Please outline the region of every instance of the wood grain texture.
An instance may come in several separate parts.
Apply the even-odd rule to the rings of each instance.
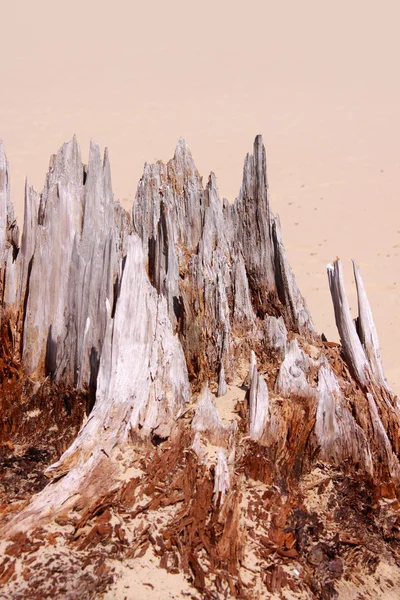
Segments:
[[[252,485],[266,486],[260,506],[274,496],[286,529],[269,513],[270,539],[261,536],[262,558],[273,553],[296,561],[301,552],[301,535],[296,546],[289,539],[284,506],[300,515],[300,499],[307,477],[317,469],[362,481],[377,499],[389,492],[400,496],[400,412],[397,400],[386,384],[373,317],[359,269],[354,265],[359,312],[355,322],[351,315],[339,260],[328,266],[328,279],[341,346],[324,341],[318,336],[287,259],[278,218],[273,215],[269,204],[265,152],[261,136],[256,137],[252,155],[246,155],[241,193],[232,205],[220,200],[215,175],[211,174],[204,186],[185,141],[181,139],[170,162],[145,165],[131,214],[124,211],[113,199],[108,152],[102,159],[98,145],[91,143],[88,166],[83,165],[77,140],[66,143],[52,159],[42,194],[26,184],[24,229],[20,249],[9,196],[7,159],[0,145],[0,240],[2,344],[0,359],[6,374],[0,381],[9,408],[12,391],[28,403],[43,389],[64,385],[89,398],[87,415],[75,440],[45,472],[53,481],[9,520],[2,532],[9,536],[75,513],[83,514],[110,494],[128,494],[125,488],[123,452],[131,451],[145,463],[152,455],[144,494],[150,499],[138,512],[184,503],[163,532],[170,552],[174,545],[184,568],[192,571],[196,589],[205,592],[208,573],[239,575],[244,550],[250,548],[262,529],[248,533],[243,494],[250,503]],[[12,421],[24,423],[25,413],[12,408]],[[211,558],[212,569],[203,568],[202,547]],[[231,589],[231,596],[245,597],[241,583]],[[0,429],[11,445],[14,426]],[[265,580],[271,590],[276,588],[276,574]],[[329,517],[343,528],[339,510]],[[214,556],[213,543],[227,562]],[[46,419],[46,410],[41,403],[40,418]]]

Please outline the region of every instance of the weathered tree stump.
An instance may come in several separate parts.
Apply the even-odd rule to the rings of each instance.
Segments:
[[[263,563],[256,575],[272,591],[278,591],[290,580],[295,591],[314,590],[323,597],[332,592],[340,568],[335,562],[341,537],[326,539],[318,549],[307,547],[306,520],[317,538],[317,525],[301,506],[310,489],[306,479],[320,469],[337,482],[333,505],[347,502],[351,492],[339,482],[360,482],[359,489],[369,489],[376,504],[385,492],[400,497],[400,412],[397,400],[385,380],[372,313],[358,267],[354,263],[359,315],[354,322],[347,300],[340,261],[328,266],[328,278],[341,346],[320,341],[287,260],[278,217],[272,214],[269,199],[264,145],[260,136],[256,137],[253,154],[246,157],[240,194],[232,204],[221,200],[213,173],[204,187],[186,143],[181,139],[169,164],[145,165],[130,216],[113,199],[108,152],[101,161],[98,145],[91,143],[88,166],[83,165],[76,139],[64,145],[52,159],[42,194],[26,184],[24,225],[21,246],[11,204],[7,159],[0,143],[0,288],[1,326],[12,341],[16,374],[34,394],[46,383],[68,385],[90,397],[87,417],[74,442],[46,472],[52,482],[3,525],[3,537],[29,531],[57,518],[94,514],[93,506],[109,494],[118,506],[133,500],[135,488],[143,484],[143,495],[152,496],[146,505],[136,505],[136,514],[178,504],[182,507],[164,529],[160,553],[166,566],[173,553],[180,569],[192,572],[194,585],[206,595],[208,585],[237,597],[253,597],[243,582],[246,547]],[[126,486],[120,455],[129,447],[142,458],[143,475]],[[271,556],[307,566],[300,586],[272,561]],[[339,509],[329,514],[337,529],[347,527]],[[263,496],[251,491],[250,481],[257,481]],[[374,534],[382,547],[390,547],[382,534]],[[358,518],[367,527],[366,510]],[[319,484],[322,496],[328,483]]]

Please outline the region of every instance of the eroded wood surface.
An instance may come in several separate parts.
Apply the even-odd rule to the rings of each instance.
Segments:
[[[42,194],[26,183],[24,224],[21,244],[11,205],[8,160],[0,143],[0,289],[1,293],[0,402],[1,520],[4,558],[0,565],[0,584],[9,598],[77,597],[102,597],[108,591],[115,595],[123,564],[132,569],[150,554],[169,575],[182,571],[196,598],[253,598],[290,592],[293,598],[348,598],[368,576],[376,597],[400,586],[399,554],[400,414],[398,402],[385,380],[374,320],[360,272],[354,263],[360,314],[355,322],[351,316],[339,260],[328,267],[328,277],[341,346],[320,340],[286,257],[278,216],[273,215],[269,201],[265,148],[259,135],[245,160],[242,187],[233,204],[220,199],[214,173],[204,186],[186,142],[181,139],[169,164],[145,165],[131,214],[126,213],[113,198],[109,157],[91,142],[88,165],[83,166],[77,140],[66,143],[52,158]],[[392,569],[390,578],[381,574],[384,564]],[[61,568],[69,577],[55,576]]]

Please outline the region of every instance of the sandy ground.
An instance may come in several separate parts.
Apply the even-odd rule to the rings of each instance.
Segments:
[[[116,562],[116,576],[114,582],[108,591],[103,595],[103,600],[115,600],[116,598],[138,600],[163,600],[182,599],[186,598],[190,599],[194,596],[194,591],[182,573],[171,574],[164,570],[159,568],[159,562],[150,550],[148,553],[141,558],[132,561]]]
[[[293,268],[319,330],[335,340],[336,334],[325,272],[326,264],[338,255],[345,261],[347,284],[351,287],[350,257],[359,260],[378,328],[389,383],[400,393],[400,370],[396,349],[400,341],[400,321],[396,315],[400,300],[400,209],[399,196],[400,84],[397,76],[400,39],[397,33],[400,5],[396,0],[338,2],[252,0],[248,2],[204,0],[200,5],[180,0],[145,2],[90,0],[55,3],[48,0],[9,2],[1,2],[3,30],[0,39],[0,131],[11,163],[12,196],[20,218],[23,210],[23,184],[26,174],[34,185],[41,189],[50,154],[76,133],[86,155],[90,136],[110,148],[115,195],[130,208],[144,161],[170,158],[179,135],[186,138],[204,178],[212,168],[217,174],[221,195],[233,199],[239,191],[244,154],[250,149],[254,135],[262,132],[267,146],[273,210],[281,214],[285,242]]]

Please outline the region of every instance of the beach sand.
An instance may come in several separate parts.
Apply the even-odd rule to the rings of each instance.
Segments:
[[[41,190],[50,155],[76,132],[85,157],[91,137],[110,150],[115,197],[130,209],[144,162],[171,158],[179,136],[186,137],[200,172],[206,177],[211,169],[217,174],[221,196],[233,200],[239,192],[243,160],[256,134],[262,133],[267,147],[272,209],[281,215],[285,245],[298,282],[318,329],[334,341],[337,337],[326,277],[326,264],[338,255],[344,262],[347,287],[356,315],[350,258],[359,261],[379,333],[386,375],[396,391],[400,393],[400,365],[397,354],[400,337],[398,310],[400,303],[400,213],[399,192],[400,88],[398,72],[400,5],[394,0],[380,4],[358,0],[328,3],[306,0],[299,2],[204,0],[201,4],[179,1],[140,3],[126,0],[56,3],[44,0],[2,3],[0,132],[11,166],[12,197],[20,223],[22,218],[24,177]]]

